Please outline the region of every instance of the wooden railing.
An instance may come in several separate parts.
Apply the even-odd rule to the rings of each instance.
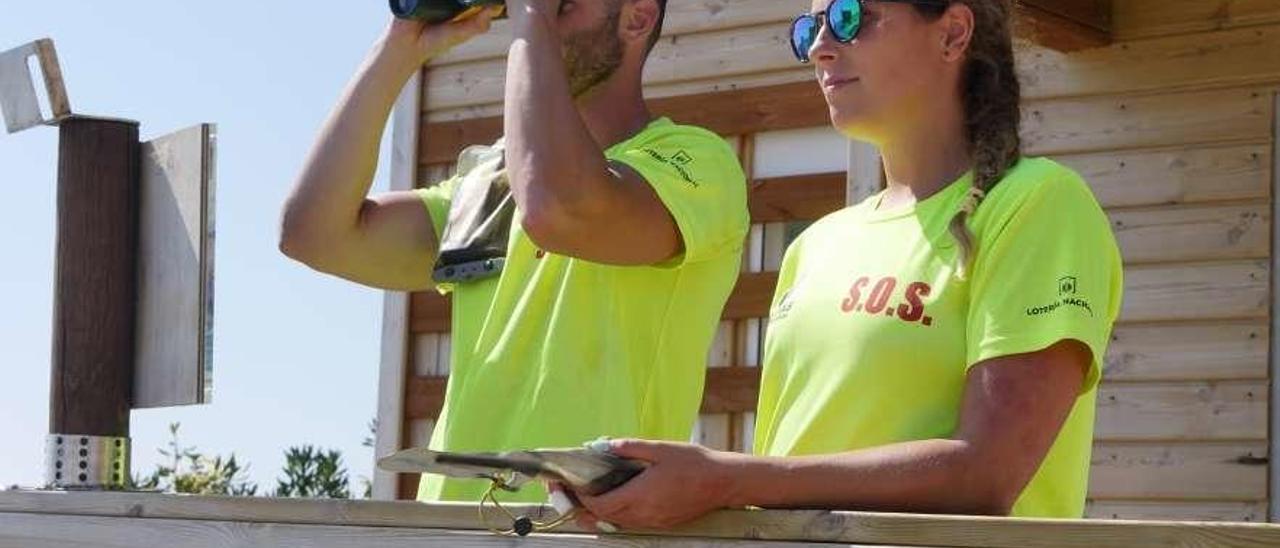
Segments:
[[[1240,547],[1280,546],[1280,525],[1258,524],[1043,520],[841,512],[737,510],[717,512],[680,529],[669,531],[638,531],[597,537],[568,526],[560,533],[532,536],[520,542],[487,533],[474,505],[359,501],[205,497],[118,493],[65,493],[12,491],[0,493],[0,547],[44,548],[82,546],[192,548],[256,546],[368,547],[505,546],[634,547],[638,546],[699,547],[812,546],[823,542],[851,546],[886,545],[940,547],[1134,547],[1209,546]],[[553,511],[540,505],[510,508],[529,517],[549,517]]]

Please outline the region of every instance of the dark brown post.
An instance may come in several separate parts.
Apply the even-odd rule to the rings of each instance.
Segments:
[[[132,383],[137,275],[139,168],[139,131],[137,122],[75,117],[61,121],[58,175],[56,264],[49,441],[49,483],[58,486],[87,487],[121,486],[126,479]]]

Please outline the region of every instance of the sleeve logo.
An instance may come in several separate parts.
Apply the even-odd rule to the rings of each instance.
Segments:
[[[1094,313],[1090,304],[1087,300],[1078,297],[1078,279],[1073,276],[1062,276],[1057,283],[1059,300],[1045,305],[1032,307],[1026,310],[1027,316],[1034,317],[1055,313],[1063,307],[1073,307],[1083,310],[1093,317]]]
[[[695,160],[683,149],[670,158],[666,157],[654,150],[649,148],[644,148],[643,151],[653,159],[668,165],[676,171],[685,182],[696,188],[700,186],[698,182],[694,179],[686,167]]]

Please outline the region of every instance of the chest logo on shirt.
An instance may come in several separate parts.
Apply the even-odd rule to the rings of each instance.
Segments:
[[[924,326],[933,326],[933,318],[927,315],[923,299],[931,294],[932,289],[929,284],[922,282],[914,282],[903,285],[893,276],[876,279],[864,276],[857,279],[850,287],[840,305],[841,311],[846,314],[863,314],[873,316],[891,317],[907,323],[918,323]],[[897,291],[902,286],[902,292]]]

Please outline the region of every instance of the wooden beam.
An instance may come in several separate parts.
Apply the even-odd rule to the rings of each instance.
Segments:
[[[669,117],[678,122],[702,127],[723,135],[737,135],[755,133],[762,131],[820,126],[829,123],[828,111],[820,89],[810,81],[720,92],[655,99],[649,102],[649,107],[655,114]],[[473,144],[493,143],[502,133],[502,117],[486,117],[463,121],[423,124],[423,136],[419,162],[426,164],[453,162],[462,149]]]
[[[708,368],[700,413],[707,414],[753,412],[756,408],[760,384],[761,372],[759,367],[734,366],[733,367]]]
[[[778,272],[762,272],[760,273],[746,273],[741,275],[725,306],[722,319],[742,319],[767,317],[777,283],[778,277]]]
[[[1017,21],[1019,35],[1028,38],[1041,46],[1060,51],[1068,52],[1105,46],[1111,44],[1111,26],[1112,0],[1020,0]]]
[[[707,369],[705,387],[701,413],[734,413],[755,410],[760,381],[760,369],[756,367],[716,367]],[[407,384],[405,410],[407,420],[435,419],[439,417],[443,407],[448,379],[444,377],[424,377],[416,376],[410,378]]]
[[[845,199],[845,173],[825,173],[758,180],[753,182],[749,190],[748,201],[752,223],[785,222],[803,220],[816,220],[843,207]]]
[[[430,290],[411,294],[411,309],[410,332],[415,334],[428,333],[442,333],[449,332],[451,328],[452,304],[451,298]]]
[[[135,546],[139,537],[153,539],[152,544],[198,548],[236,545],[292,545],[337,546],[382,545],[396,535],[372,539],[364,535],[377,532],[363,528],[394,528],[415,530],[384,529],[418,540],[450,530],[449,534],[485,530],[474,505],[340,500],[201,497],[124,493],[76,493],[4,492],[0,496],[0,544],[38,548],[88,545]],[[1259,547],[1280,545],[1280,526],[1264,524],[1087,521],[821,511],[724,510],[713,513],[681,527],[663,531],[635,530],[627,533],[674,539],[704,539],[684,546],[723,546],[705,539],[750,540],[745,546],[769,546],[769,542],[1004,548],[1096,548],[1100,546],[1150,547],[1189,546]],[[127,528],[100,527],[91,538],[63,542],[59,535],[107,519],[127,519],[161,528],[169,520],[182,520],[179,525],[143,536],[121,535]],[[331,527],[324,535],[308,537],[328,544],[272,542],[270,531],[304,524]],[[547,506],[512,504],[508,510],[537,519],[555,515]],[[588,546],[634,546],[638,539],[603,535]],[[511,545],[511,539],[475,535],[454,537],[455,544],[487,545],[484,539],[497,538],[503,546]],[[571,540],[582,537],[540,536],[523,541],[532,546],[555,546],[560,539]],[[245,523],[230,533],[209,524],[222,522]],[[40,526],[34,522],[42,516],[57,520],[62,527]],[[583,532],[571,522],[557,531],[563,534]]]

